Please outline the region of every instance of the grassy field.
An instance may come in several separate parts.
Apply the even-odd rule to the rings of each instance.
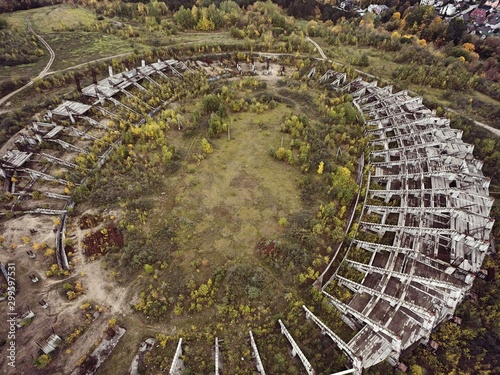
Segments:
[[[76,30],[92,26],[97,20],[96,16],[90,11],[84,8],[76,8],[65,5],[57,5],[53,6],[39,8],[3,14],[0,15],[0,18],[5,19],[12,27],[20,30],[27,29],[25,19],[30,19],[34,29],[40,33],[50,33],[56,31],[63,31]]]
[[[31,78],[37,76],[44,68],[49,60],[49,54],[45,49],[46,55],[34,63],[20,65],[14,66],[0,66],[0,76],[2,79],[13,78],[21,78],[19,77]]]
[[[170,318],[166,323],[148,323],[144,315],[138,313],[124,319],[128,329],[126,340],[118,346],[116,355],[110,357],[98,374],[108,374],[113,369],[123,374],[128,367],[140,340],[150,332],[160,332],[170,335],[180,334],[190,339],[185,354],[187,363],[196,363],[201,355],[206,364],[214,362],[209,349],[212,344],[208,337],[194,340],[192,328],[197,327],[198,332],[212,332],[224,338],[226,354],[224,359],[226,368],[235,368],[240,363],[229,363],[245,356],[249,374],[253,371],[249,359],[248,331],[242,328],[242,323],[253,329],[276,322],[271,317],[286,311],[288,303],[285,299],[285,294],[296,289],[291,285],[285,285],[278,275],[262,263],[260,255],[256,253],[256,246],[262,238],[276,238],[285,230],[277,222],[282,217],[286,217],[303,209],[298,183],[301,175],[298,169],[276,160],[269,155],[269,148],[279,148],[282,138],[280,127],[282,117],[291,109],[282,104],[259,115],[249,112],[231,115],[227,120],[230,125],[231,140],[225,134],[211,142],[215,151],[199,163],[193,162],[192,154],[198,152],[201,136],[186,139],[178,131],[172,131],[167,135],[183,157],[181,169],[174,175],[165,180],[163,193],[150,197],[155,203],[143,230],[151,230],[156,226],[167,222],[180,224],[176,233],[178,248],[172,257],[169,267],[156,273],[159,282],[173,283],[172,275],[176,273],[185,278],[174,280],[181,284],[192,278],[197,284],[206,283],[219,270],[223,269],[230,273],[236,269],[259,269],[265,281],[259,298],[242,302],[259,311],[261,318],[251,321],[236,319],[231,320],[218,312],[220,307],[228,303],[217,292],[212,307],[205,306],[202,312],[186,311],[182,316]],[[286,344],[278,349],[286,357]],[[173,352],[175,345],[171,345],[169,351]]]
[[[43,35],[44,39],[51,45],[54,50],[56,57],[52,66],[51,70],[55,71],[67,68],[79,64],[105,57],[128,52],[133,52],[133,48],[129,42],[112,35],[96,33],[73,32],[71,33],[53,33]],[[72,48],[66,48],[69,44]]]
[[[30,20],[34,30],[45,39],[55,52],[56,56],[51,71],[67,68],[74,65],[87,62],[95,59],[133,51],[130,42],[111,35],[83,31],[91,29],[97,20],[93,13],[83,8],[75,8],[64,5],[58,5],[0,15],[0,18],[5,19],[14,30],[27,30],[26,20]],[[35,63],[1,68],[0,75],[7,77],[34,77],[44,68],[48,61],[49,54],[45,47],[40,46],[46,54]]]
[[[97,59],[106,58],[121,54],[137,52],[141,53],[155,46],[186,45],[200,43],[204,43],[216,45],[220,43],[235,42],[244,43],[232,39],[227,31],[211,33],[195,32],[182,33],[175,35],[169,35],[155,31],[151,32],[139,26],[139,36],[129,38],[91,31],[97,22],[109,22],[108,20],[98,21],[94,13],[84,8],[73,7],[65,5],[58,5],[4,14],[0,14],[0,19],[6,19],[13,30],[27,30],[26,19],[30,20],[34,30],[47,41],[54,51],[56,56],[49,72],[55,72],[84,64]],[[0,81],[12,78],[20,78],[29,79],[38,75],[46,65],[49,60],[49,53],[44,47],[40,46],[45,54],[34,63],[14,66],[0,66]],[[15,97],[15,108],[34,102],[33,98],[41,95],[31,88]]]
[[[227,31],[212,33],[197,33],[191,32],[172,35],[156,32],[141,31],[140,36],[130,39],[102,33],[90,32],[96,23],[105,21],[98,21],[94,13],[84,8],[72,7],[65,5],[56,5],[0,15],[0,19],[5,19],[14,30],[27,30],[26,20],[30,20],[34,30],[42,36],[56,52],[56,58],[50,71],[55,71],[104,57],[115,55],[136,50],[142,51],[151,47],[149,45],[155,44],[163,46],[208,42],[213,44],[227,42],[232,39]],[[1,67],[0,76],[10,77],[14,76],[25,77],[31,77],[37,75],[43,68],[48,60],[48,53],[44,48],[46,55],[35,63],[10,67]]]
[[[42,37],[47,41],[54,51],[56,56],[50,71],[56,71],[66,69],[75,65],[86,63],[93,60],[128,52],[133,52],[134,49],[129,42],[112,35],[95,33],[77,32],[59,33],[42,34]],[[44,68],[48,61],[49,55],[45,49],[46,55],[35,63],[23,65],[0,67],[0,75],[8,77],[35,77]]]
[[[52,32],[41,35],[54,50],[56,57],[49,72],[63,70],[98,59],[106,58],[120,54],[146,50],[151,48],[144,44],[147,38],[138,38],[126,40],[113,35],[90,32]],[[175,36],[161,35],[163,46],[186,45],[207,42],[212,44],[232,40],[226,31],[219,33],[182,33]],[[44,68],[48,61],[49,55],[45,49],[46,55],[35,63],[15,66],[0,66],[0,79],[11,77],[35,77]],[[32,95],[37,95],[36,91],[30,90],[29,97],[32,102]]]
[[[174,217],[185,223],[179,236],[182,240],[175,263],[187,272],[196,272],[196,266],[193,270],[192,263],[207,258],[211,260],[205,265],[199,277],[200,281],[205,280],[217,267],[242,262],[254,263],[254,249],[259,240],[280,231],[278,220],[301,209],[301,202],[297,186],[300,175],[296,169],[286,164],[275,161],[268,154],[268,148],[279,147],[281,140],[279,125],[282,116],[290,110],[282,105],[273,110],[259,114],[246,113],[238,114],[228,120],[230,124],[231,140],[224,136],[214,142],[215,151],[199,164],[186,161],[186,172],[167,180],[165,194],[157,198],[158,214],[165,213],[165,208],[171,210],[167,217]]]
[[[243,43],[242,40],[235,39],[230,36],[229,32],[225,31],[216,31],[214,32],[184,32],[173,35],[168,35],[157,32],[146,33],[138,39],[142,43],[147,43],[148,41],[159,40],[162,46],[185,44],[190,44],[203,43],[207,42],[212,44]]]
[[[236,369],[241,357],[250,364],[247,329],[268,328],[287,312],[291,297],[284,297],[289,293],[300,299],[302,291],[299,285],[283,282],[282,270],[272,270],[255,248],[262,239],[283,238],[286,229],[278,224],[279,220],[306,210],[300,196],[301,175],[298,168],[276,160],[268,153],[271,148],[277,149],[281,143],[288,144],[288,139],[280,131],[280,120],[292,110],[282,104],[260,114],[249,112],[231,114],[225,121],[230,124],[230,139],[224,134],[211,142],[215,151],[197,163],[193,154],[199,152],[201,135],[186,139],[180,132],[173,130],[166,135],[182,157],[180,171],[164,179],[164,192],[146,197],[154,203],[145,220],[143,231],[152,231],[168,223],[175,227],[176,248],[166,265],[153,264],[154,274],[141,273],[138,280],[145,293],[149,293],[146,285],[165,284],[164,293],[159,296],[177,301],[178,295],[171,292],[173,284],[186,285],[189,279],[198,286],[212,279],[222,270],[237,279],[239,270],[251,269],[256,274],[260,273],[264,281],[258,297],[247,298],[248,286],[242,282],[233,286],[228,276],[209,304],[199,310],[189,309],[190,295],[187,287],[182,296],[186,299],[183,313],[175,317],[169,312],[161,323],[150,323],[147,314],[134,313],[118,317],[120,323],[129,329],[125,337],[97,374],[125,373],[141,339],[159,332],[174,336],[180,334],[192,338],[185,353],[187,363],[198,365],[200,358],[207,363],[212,363],[211,347],[214,334],[225,339],[224,348],[233,354],[225,357],[227,369]],[[214,44],[232,41],[227,32],[208,33],[184,33],[174,36],[151,33],[132,39],[123,39],[112,35],[81,31],[97,22],[93,14],[83,9],[64,6],[54,6],[5,16],[11,24],[20,29],[25,27],[24,18],[29,17],[37,30],[55,50],[56,58],[51,70],[60,70],[95,59],[144,48],[155,39],[166,45],[197,43],[209,41]],[[325,52],[334,60],[348,65],[354,57],[367,52],[371,65],[363,70],[387,80],[399,65],[393,61],[393,54],[367,48],[345,47],[326,47]],[[2,71],[6,75],[34,75],[43,68],[46,58],[36,63]],[[452,104],[443,99],[444,90],[425,88],[413,85],[408,87],[446,106]],[[221,309],[228,307],[255,309],[250,313],[230,319]],[[227,288],[236,288],[247,299],[235,302],[227,299]],[[304,104],[294,109],[293,113],[307,113],[312,120],[318,114]],[[34,100],[30,90],[19,96],[26,102]],[[286,355],[287,345],[283,342],[276,351]],[[188,114],[199,108],[198,104],[188,103]],[[299,365],[287,374],[299,374]],[[253,373],[249,364],[247,369],[239,374]],[[267,352],[274,352],[275,348],[267,347]],[[169,347],[169,352],[173,352],[174,345]]]

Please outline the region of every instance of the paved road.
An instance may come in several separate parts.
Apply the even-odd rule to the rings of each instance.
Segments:
[[[477,126],[479,126],[489,131],[495,135],[495,136],[500,137],[500,129],[498,129],[484,123],[471,119]],[[306,40],[312,43],[317,49],[319,53],[322,57],[323,59],[327,59],[327,57],[320,46],[314,41],[311,38],[307,37]],[[376,79],[376,77],[372,75],[359,70],[355,69],[355,71],[371,78]],[[445,107],[446,110],[453,113],[465,116],[457,111],[451,108],[447,107]],[[329,62],[332,62],[332,59],[328,59]],[[335,63],[338,64],[343,65],[345,64],[339,63]],[[415,95],[419,95],[418,93],[414,93]],[[469,120],[470,118],[466,116]]]
[[[479,4],[478,4],[470,6],[468,9],[467,9],[459,13],[458,13],[451,17],[449,18],[451,19],[455,18],[460,16],[460,17],[474,10],[474,9],[479,7]]]
[[[0,99],[0,106],[2,105],[13,96],[30,86],[33,85],[34,81],[37,79],[43,78],[48,72],[53,63],[55,58],[55,54],[53,50],[47,42],[39,35],[32,29],[31,21],[27,20],[28,30],[34,34],[48,50],[50,54],[50,58],[47,64],[44,69],[40,72],[38,76],[31,80],[25,85]]]

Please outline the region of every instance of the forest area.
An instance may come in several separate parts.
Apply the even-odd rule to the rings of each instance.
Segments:
[[[104,257],[119,284],[140,274],[141,284],[140,297],[133,307],[135,311],[157,322],[178,321],[187,313],[204,323],[203,310],[221,319],[216,326],[190,332],[192,341],[187,355],[195,365],[188,373],[205,373],[210,369],[202,343],[223,332],[223,323],[234,333],[235,327],[253,325],[265,349],[286,345],[270,321],[279,316],[294,326],[293,335],[310,344],[306,354],[315,358],[320,373],[331,373],[346,361],[340,351],[331,351],[329,341],[309,338],[311,325],[302,323],[301,303],[307,301],[324,315],[330,314],[328,324],[342,332],[348,331],[326,300],[310,284],[327,264],[333,247],[343,240],[348,208],[359,190],[354,178],[358,157],[369,150],[350,95],[327,95],[304,78],[313,65],[324,71],[331,66],[308,57],[317,53],[306,37],[317,39],[332,59],[347,46],[359,50],[335,68],[347,72],[351,80],[359,75],[356,69],[371,73],[380,62],[374,51],[385,55],[384,75],[378,85],[391,84],[404,90],[410,84],[436,95],[425,99],[425,105],[450,119],[453,127],[463,130],[463,141],[473,144],[475,157],[484,161],[483,172],[491,178],[490,192],[496,199],[500,190],[500,140],[474,124],[469,115],[500,130],[500,36],[483,38],[468,34],[465,22],[457,17],[447,22],[430,6],[420,6],[417,1],[360,1],[361,8],[371,3],[385,4],[389,8],[379,15],[369,14],[362,16],[339,8],[335,1],[285,0],[186,1],[0,0],[0,12],[14,12],[59,4],[92,12],[89,22],[53,26],[51,33],[93,33],[111,36],[124,41],[132,54],[110,62],[115,71],[163,58],[233,53],[238,61],[248,61],[248,51],[291,54],[284,63],[293,70],[292,79],[284,79],[274,88],[250,78],[210,85],[204,76],[193,76],[181,83],[165,83],[161,89],[151,86],[140,100],[128,99],[145,114],[162,100],[173,99],[180,104],[174,109],[165,110],[140,128],[134,126],[140,115],[119,113],[125,121],[112,124],[124,141],[101,171],[84,176],[95,166],[97,150],[78,159],[79,177],[88,177],[88,183],[74,188],[75,201],[100,206],[120,206],[125,213],[118,227],[125,237],[124,249],[114,249]],[[181,198],[168,204],[173,213],[171,219],[154,220],[160,213],[157,196],[166,188],[165,181],[183,167],[187,176],[184,182],[195,191],[207,182],[198,174],[217,155],[230,126],[241,124],[241,118],[259,118],[252,126],[268,138],[273,129],[280,133],[281,146],[267,148],[267,161],[298,175],[299,200],[309,208],[281,214],[270,227],[279,229],[280,238],[265,238],[256,245],[259,254],[251,265],[234,262],[229,269],[214,268],[203,254],[203,244],[191,241],[189,233],[197,228],[196,220],[175,210],[175,206],[184,207]],[[483,268],[493,270],[497,276],[491,281],[476,280],[470,296],[455,314],[463,319],[461,326],[446,321],[431,337],[440,345],[435,353],[422,346],[403,357],[411,375],[432,374],[500,374],[500,259],[496,253],[487,257]],[[32,94],[41,99],[18,110],[0,114],[0,145],[26,125],[37,111],[80,96],[73,90],[58,91],[63,87],[74,86],[75,77],[89,80],[93,73],[104,77],[109,62],[100,62],[79,69],[57,72],[34,82]],[[12,67],[29,65],[47,59],[47,52],[32,33],[0,18],[0,65]],[[173,355],[170,344],[179,337],[157,336],[161,344],[147,359],[152,368],[165,368],[165,360]],[[282,352],[262,355],[273,373],[296,373]],[[189,245],[197,248],[201,261],[182,257],[182,265],[196,276],[188,279],[176,264],[179,249],[188,250]],[[29,81],[29,76],[17,75],[0,81],[0,97]],[[273,287],[288,297],[284,300],[269,296],[272,303],[288,312],[282,314],[259,302],[259,297],[272,295]],[[497,201],[491,214],[496,220],[494,234],[497,245],[500,241],[500,205]],[[369,374],[398,373],[385,363],[365,371]],[[249,354],[239,352],[228,359],[229,366],[244,372],[238,358]],[[214,40],[198,39],[176,46],[175,39],[185,37],[214,36]],[[335,361],[313,355],[318,351],[328,352]],[[447,106],[460,109],[461,115],[446,112]],[[172,135],[182,123],[184,136]],[[172,283],[165,274],[177,276],[179,283]],[[241,336],[231,342],[241,344]],[[276,286],[275,277],[283,278]]]

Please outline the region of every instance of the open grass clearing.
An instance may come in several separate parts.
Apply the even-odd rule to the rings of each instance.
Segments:
[[[228,32],[201,33],[180,33],[174,36],[157,33],[149,33],[133,39],[124,39],[114,35],[90,32],[76,31],[74,32],[51,32],[41,35],[55,51],[56,57],[50,71],[55,72],[92,62],[94,60],[110,57],[124,53],[143,52],[149,49],[148,43],[150,43],[155,39],[159,39],[162,46],[173,46],[195,44],[202,44],[213,46],[206,52],[218,52],[217,45],[226,43],[230,41],[237,44],[243,43],[243,41],[231,38]],[[0,82],[12,77],[16,78],[24,77],[29,79],[36,76],[43,70],[49,59],[49,53],[44,49],[47,54],[34,63],[14,66],[0,66]],[[47,95],[37,93],[33,88],[26,95],[18,94],[15,98],[18,107],[33,103],[33,98],[39,96],[41,101]],[[56,89],[53,94],[58,94]]]
[[[46,54],[36,62],[28,64],[19,65],[13,66],[0,66],[0,80],[6,80],[10,78],[18,79],[19,78],[25,77],[29,79],[34,77],[38,75],[44,68],[49,60],[49,53],[45,49]]]
[[[215,151],[199,164],[186,161],[186,171],[167,180],[165,194],[157,198],[158,215],[163,211],[163,207],[171,207],[168,217],[174,217],[182,223],[180,237],[180,248],[175,257],[177,266],[188,272],[197,272],[190,264],[197,259],[207,258],[209,263],[205,267],[200,280],[205,280],[216,267],[242,261],[253,263],[255,246],[261,238],[271,236],[280,231],[278,220],[301,209],[301,204],[298,187],[299,172],[289,165],[275,161],[268,153],[269,148],[280,146],[282,135],[279,131],[279,124],[283,115],[290,111],[283,104],[274,109],[260,114],[246,113],[236,114],[229,118],[231,137],[230,142],[225,135],[213,142]]]
[[[51,69],[53,71],[64,69],[72,66],[105,57],[127,52],[132,52],[134,48],[132,47],[130,42],[124,40],[112,35],[98,33],[78,32],[70,33],[53,33],[41,35],[53,49],[56,55],[54,62]]]
[[[0,15],[0,17],[6,20],[14,28],[21,30],[26,30],[26,18],[30,19],[34,30],[41,33],[48,33],[56,31],[65,31],[76,30],[92,26],[97,20],[96,16],[90,11],[84,8],[78,7],[73,7],[66,5],[51,6],[13,12]]]
[[[282,140],[280,125],[282,117],[290,112],[290,108],[283,104],[260,114],[242,112],[230,115],[226,120],[230,125],[231,141],[225,133],[211,142],[215,151],[199,163],[193,161],[192,154],[198,152],[201,136],[187,139],[174,129],[166,135],[184,157],[179,171],[165,180],[164,192],[151,198],[154,202],[143,231],[154,231],[156,225],[162,225],[166,222],[178,223],[176,234],[178,248],[165,269],[156,267],[155,276],[147,275],[139,276],[145,284],[154,283],[183,284],[192,278],[197,286],[208,281],[219,270],[224,269],[229,275],[214,296],[214,305],[203,307],[202,311],[187,311],[188,303],[182,315],[166,317],[159,323],[151,321],[145,316],[138,313],[123,318],[123,325],[128,328],[127,337],[117,348],[117,353],[112,355],[97,373],[107,374],[113,368],[125,373],[141,340],[151,332],[161,332],[171,337],[179,334],[187,340],[185,349],[186,363],[201,368],[200,360],[213,369],[213,357],[210,348],[216,335],[224,339],[223,352],[226,368],[240,368],[242,374],[252,374],[247,330],[241,328],[248,324],[249,329],[261,327],[274,331],[275,317],[281,315],[288,305],[285,294],[296,289],[291,285],[285,285],[278,275],[261,262],[261,255],[256,253],[256,246],[262,238],[276,238],[285,230],[278,225],[278,220],[303,209],[298,184],[301,176],[298,168],[276,160],[268,153],[269,147],[278,148]],[[229,280],[242,281],[236,274],[241,270],[252,270],[251,274],[259,272],[264,276],[264,282],[258,298],[246,298],[234,304],[237,310],[240,303],[253,309],[247,319],[231,318],[220,311],[227,304],[226,284],[239,295],[246,295],[245,285],[233,284]],[[173,352],[175,342],[169,342],[167,350]],[[166,294],[167,299],[178,295]],[[286,134],[283,142],[288,141]]]
[[[146,44],[156,43],[163,46],[187,44],[208,43],[214,45],[227,44],[228,42],[239,43],[243,43],[242,40],[232,38],[228,31],[202,32],[184,32],[173,35],[169,35],[159,32],[150,32],[143,30],[139,39],[140,42]]]

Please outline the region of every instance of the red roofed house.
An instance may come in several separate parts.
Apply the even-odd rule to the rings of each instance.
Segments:
[[[486,10],[479,8],[475,8],[470,14],[471,18],[475,20],[475,21],[479,23],[483,23],[485,21],[487,13]]]

